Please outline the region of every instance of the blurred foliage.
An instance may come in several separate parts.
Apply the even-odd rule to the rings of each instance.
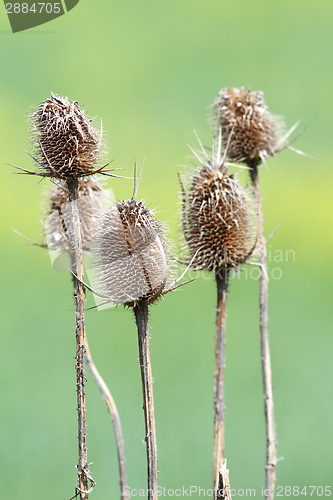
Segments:
[[[285,150],[261,168],[261,184],[267,236],[284,219],[282,226],[270,242],[271,266],[282,269],[282,279],[270,279],[269,313],[279,457],[278,485],[329,485],[332,478],[333,365],[332,306],[332,191],[331,142],[333,7],[331,0],[301,1],[190,0],[98,2],[81,1],[72,11],[48,24],[12,35],[3,6],[0,21],[1,59],[0,64],[1,108],[0,132],[1,160],[31,169],[25,109],[55,92],[83,104],[88,114],[102,119],[114,168],[128,168],[124,175],[130,175],[134,160],[146,161],[138,195],[160,210],[160,217],[170,223],[172,238],[179,238],[177,172],[191,164],[187,142],[195,142],[194,128],[205,145],[210,146],[211,132],[208,123],[210,106],[222,86],[242,86],[264,91],[271,112],[284,116],[288,128],[299,119],[308,127],[294,145],[315,158],[306,158]],[[11,174],[13,167],[1,165],[1,349],[0,382],[1,398],[0,425],[1,433],[0,462],[3,499],[70,499],[76,483],[77,443],[74,355],[75,349],[71,277],[52,271],[46,251],[24,244],[11,227],[38,241],[42,185],[37,178]],[[169,296],[151,309],[151,341],[161,485],[170,488],[195,485],[210,489],[212,456],[213,362],[215,310],[215,285],[209,274]],[[251,268],[247,267],[230,284],[227,328],[226,407],[226,450],[233,488],[256,488],[258,496],[264,483],[265,439],[261,381],[257,300],[259,281],[249,278]],[[117,403],[122,420],[128,464],[129,483],[132,488],[145,488],[145,453],[141,387],[134,320],[130,311],[121,308],[88,312],[86,321],[92,354]],[[92,380],[87,373],[88,456],[97,485],[91,499],[118,498],[116,451],[109,415]],[[132,181],[114,180],[108,183],[119,200],[132,195]],[[286,249],[295,251],[295,260],[285,261]],[[285,262],[274,262],[275,250],[281,251]],[[248,183],[246,173],[241,174],[242,182]]]

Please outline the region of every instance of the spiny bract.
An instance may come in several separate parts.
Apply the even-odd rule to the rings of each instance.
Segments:
[[[215,102],[215,106],[217,117],[217,127],[222,127],[223,144],[227,151],[227,155],[232,161],[243,162],[250,166],[257,165],[263,161],[265,157],[275,154],[278,147],[280,135],[281,121],[278,117],[272,115],[268,110],[263,98],[263,92],[232,88],[224,88],[220,92]]]
[[[92,174],[100,153],[101,143],[101,134],[91,125],[92,120],[88,118],[76,101],[71,101],[66,97],[51,94],[51,96],[40,103],[35,111],[31,113],[29,120],[32,124],[32,136],[31,141],[38,166],[46,175],[63,179],[70,177],[77,178]]]

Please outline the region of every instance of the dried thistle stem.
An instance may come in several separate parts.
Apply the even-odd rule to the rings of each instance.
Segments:
[[[219,486],[217,494],[217,499],[228,500],[232,500],[230,484],[229,475],[229,470],[225,467],[227,466],[226,461],[227,463],[226,459],[225,459],[219,471]]]
[[[261,359],[263,383],[266,430],[266,441],[267,445],[266,462],[266,490],[270,491],[265,500],[273,500],[276,475],[276,464],[277,460],[276,441],[274,413],[274,405],[271,364],[269,343],[268,324],[268,291],[267,262],[266,248],[264,232],[263,217],[261,206],[261,200],[257,164],[250,169],[252,183],[252,187],[258,210],[258,235],[259,257],[261,266],[260,269],[260,326],[261,348]]]
[[[156,434],[154,408],[152,374],[150,357],[148,317],[148,306],[146,300],[141,300],[133,307],[138,333],[139,356],[141,372],[143,396],[143,406],[145,418],[145,423],[146,435],[145,439],[146,443],[147,459],[148,496],[148,500],[156,500],[158,497],[157,493],[158,481],[158,466],[157,455]]]
[[[79,211],[76,202],[78,198],[78,179],[70,177],[67,180],[67,185],[69,196],[69,205],[71,225],[70,231],[71,235],[72,267],[72,271],[77,277],[73,276],[74,284],[75,316],[76,316],[76,352],[77,396],[78,426],[78,441],[79,459],[77,467],[78,473],[78,489],[80,493],[80,500],[88,500],[88,478],[90,476],[87,459],[86,409],[85,402],[85,383],[84,362],[85,348],[84,341],[85,337],[84,320],[84,313],[85,291],[83,283],[84,279],[84,275],[80,221]]]
[[[103,398],[109,409],[114,430],[117,448],[119,471],[119,482],[121,490],[121,500],[129,500],[129,496],[124,494],[124,488],[128,486],[126,464],[124,443],[120,419],[116,405],[112,396],[105,382],[98,371],[93,361],[86,336],[85,337],[84,343],[85,341],[86,362],[93,378],[101,393]]]
[[[217,287],[217,308],[216,325],[215,348],[214,388],[214,429],[213,452],[213,500],[217,499],[217,491],[219,487],[219,471],[225,459],[224,417],[224,380],[225,358],[225,344],[226,338],[225,331],[227,304],[228,282],[228,268],[225,266],[216,271],[215,276]]]

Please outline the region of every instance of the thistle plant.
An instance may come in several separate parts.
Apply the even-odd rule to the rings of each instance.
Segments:
[[[266,247],[258,172],[258,165],[283,148],[284,139],[281,134],[281,120],[270,113],[264,101],[262,92],[246,91],[242,89],[226,88],[221,90],[215,102],[217,121],[217,127],[222,127],[223,142],[230,160],[245,163],[249,168],[249,172],[251,177],[253,194],[256,202],[258,215],[258,240],[260,267],[260,325],[262,369],[266,426],[266,440],[267,444],[266,461],[266,488],[269,492],[265,499],[273,499],[276,473],[275,471],[277,462],[272,377],[268,329],[268,285]]]
[[[52,93],[50,97],[41,102],[31,114],[32,129],[31,142],[37,167],[43,175],[64,179],[68,182],[68,179],[76,179],[96,174],[96,166],[101,158],[102,133],[97,130],[76,101],[70,101],[67,97],[62,98]]]
[[[46,216],[45,227],[45,235],[48,245],[49,250],[53,250],[59,252],[65,252],[71,255],[72,253],[69,236],[70,220],[69,194],[66,188],[66,181],[61,180],[53,186],[51,193],[48,189],[45,198],[45,206],[44,211]],[[104,191],[99,181],[93,178],[87,179],[80,179],[78,185],[78,198],[77,203],[80,217],[82,246],[82,251],[89,253],[92,247],[92,242],[98,218],[103,207],[103,201]]]
[[[74,290],[76,333],[76,354],[78,429],[78,437],[79,459],[77,467],[78,473],[78,489],[81,500],[86,500],[95,483],[92,478],[88,467],[87,456],[86,426],[85,385],[84,365],[85,345],[84,312],[85,292],[83,283],[84,275],[82,250],[83,250],[80,215],[77,202],[80,196],[80,179],[100,172],[110,176],[104,165],[97,169],[98,164],[101,159],[102,134],[92,124],[92,120],[88,118],[77,102],[53,94],[38,105],[29,116],[32,127],[31,141],[33,150],[32,157],[36,163],[37,171],[33,172],[19,168],[24,173],[58,180],[64,184],[60,187],[66,192],[68,212],[68,222],[65,238],[69,243],[68,247],[72,257],[72,272],[74,276]],[[92,484],[89,488],[89,479]]]
[[[219,498],[220,469],[225,459],[224,424],[224,383],[227,297],[228,291],[228,278],[230,270],[245,262],[252,253],[255,245],[253,218],[250,208],[250,199],[246,191],[238,182],[234,174],[229,174],[221,153],[222,137],[220,133],[213,143],[212,155],[208,156],[200,141],[201,151],[192,150],[200,164],[195,170],[191,177],[187,194],[182,184],[182,224],[187,247],[192,258],[191,267],[198,270],[205,269],[214,273],[217,286],[217,305],[215,351],[214,386],[214,429],[213,452],[213,499]]]
[[[165,235],[165,230],[151,209],[142,201],[136,201],[138,186],[135,172],[135,186],[132,198],[115,203],[103,214],[96,237],[95,256],[95,267],[100,293],[98,293],[103,299],[116,305],[123,305],[133,309],[138,335],[139,357],[141,373],[143,397],[143,407],[145,419],[147,466],[148,500],[156,500],[158,496],[158,463],[151,363],[150,356],[150,342],[148,320],[148,308],[167,293],[178,287],[178,283],[183,275],[169,284],[170,269],[168,262],[168,247]]]
[[[69,207],[68,194],[65,181],[60,181],[54,187],[47,199],[48,203],[46,225],[46,239],[48,243],[48,249],[60,252],[67,252],[71,257],[73,266],[73,260],[68,233],[70,225],[70,211]],[[78,189],[78,208],[80,219],[82,243],[82,248],[83,252],[91,253],[93,245],[93,238],[95,234],[97,222],[104,207],[104,198],[106,198],[104,190],[99,182],[93,178],[87,179],[80,179]],[[86,362],[93,378],[100,391],[103,398],[109,409],[115,435],[117,449],[119,470],[119,479],[121,494],[121,500],[125,498],[123,493],[128,485],[124,443],[121,424],[117,407],[109,389],[99,372],[92,358],[86,333],[84,339],[85,356]]]
[[[244,89],[226,88],[220,91],[219,95],[215,101],[215,106],[217,118],[217,128],[222,128],[222,133],[223,143],[227,151],[227,156],[231,161],[245,163],[249,168],[253,170],[269,156],[273,155],[280,150],[282,143],[282,137],[281,133],[283,124],[280,118],[271,114],[268,110],[263,97],[263,92],[245,91]]]

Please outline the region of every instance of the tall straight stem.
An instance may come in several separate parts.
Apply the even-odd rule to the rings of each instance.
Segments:
[[[217,499],[217,490],[219,487],[219,471],[224,461],[225,455],[224,420],[225,411],[224,404],[224,380],[225,358],[225,346],[226,336],[225,332],[228,288],[228,271],[226,266],[216,271],[215,275],[217,286],[217,309],[216,324],[215,347],[214,389],[214,429],[213,452],[213,500]]]
[[[84,275],[80,221],[79,213],[76,201],[78,198],[78,179],[72,178],[67,178],[67,185],[69,196],[69,205],[71,226],[70,229],[70,236],[72,256],[72,271],[75,275],[74,278],[74,292],[76,327],[76,373],[78,424],[78,443],[79,459],[77,467],[78,475],[78,488],[80,495],[80,500],[88,500],[88,478],[89,474],[87,456],[86,412],[85,399],[85,384],[84,361],[85,350],[84,343],[85,336],[84,315],[85,290],[83,285]]]
[[[150,356],[148,321],[148,306],[145,301],[141,301],[133,308],[138,332],[139,358],[141,371],[143,398],[143,405],[145,420],[146,437],[145,435],[147,458],[148,499],[149,500],[157,500],[158,496],[158,464],[157,455],[156,434],[154,408],[153,391],[152,374]]]
[[[118,455],[119,473],[119,482],[121,490],[121,500],[129,500],[129,495],[125,495],[125,488],[128,488],[125,451],[123,436],[120,419],[116,405],[112,396],[105,382],[98,371],[93,361],[86,336],[85,337],[85,348],[87,365],[101,393],[103,398],[109,409],[114,430]]]
[[[266,500],[273,500],[276,475],[276,464],[277,460],[276,441],[274,413],[274,405],[271,364],[269,343],[268,324],[268,287],[266,247],[264,231],[263,216],[261,206],[261,200],[257,166],[253,166],[249,173],[251,173],[252,187],[258,211],[258,235],[259,257],[261,266],[260,269],[260,326],[261,348],[261,359],[263,383],[266,430],[266,442],[267,446],[266,459]]]

